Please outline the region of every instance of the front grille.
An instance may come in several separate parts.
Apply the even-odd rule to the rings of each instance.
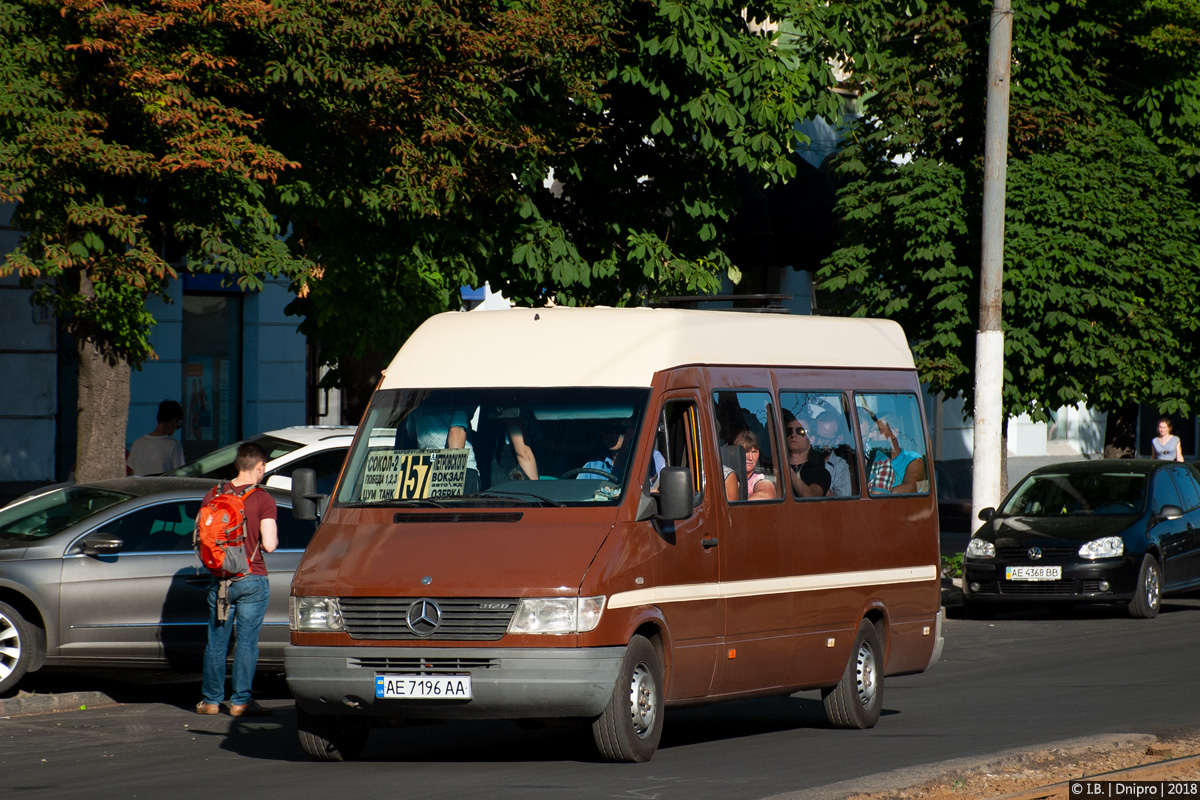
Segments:
[[[1042,550],[1043,556],[1039,561],[1055,559],[1062,560],[1078,556],[1079,546],[1044,546],[1029,544],[1021,546],[1011,546],[997,547],[996,557],[1003,560],[1036,563],[1030,560],[1028,554],[1029,547],[1038,546]]]
[[[364,657],[348,659],[348,666],[352,668],[360,668],[378,671],[398,672],[406,674],[436,674],[443,673],[460,674],[466,671],[491,669],[498,666],[498,660],[489,658],[399,657]]]
[[[492,641],[500,639],[506,632],[517,605],[517,600],[506,598],[431,598],[441,610],[441,625],[429,636],[419,636],[408,627],[407,618],[410,606],[420,598],[339,598],[342,615],[348,633],[352,639],[385,640],[427,640]]]
[[[1000,594],[1016,596],[1069,596],[1076,593],[1074,580],[1061,580],[1059,581],[1043,581],[1021,582],[999,581]]]

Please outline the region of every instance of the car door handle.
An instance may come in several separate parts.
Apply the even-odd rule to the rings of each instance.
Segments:
[[[184,578],[186,584],[193,586],[207,586],[211,584],[212,578],[209,576],[193,576]]]
[[[718,538],[702,538],[701,543],[702,547],[706,548],[710,548],[714,547],[718,545]]]

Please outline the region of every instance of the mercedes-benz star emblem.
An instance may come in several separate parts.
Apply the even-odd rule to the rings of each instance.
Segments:
[[[439,606],[433,601],[426,598],[413,601],[406,615],[406,621],[409,628],[415,635],[423,637],[432,635],[438,628],[442,621],[442,612]]]
[[[1029,548],[1027,552],[1028,557],[1032,560],[1036,560],[1041,559],[1043,555],[1043,550],[1039,547],[1035,546]]]

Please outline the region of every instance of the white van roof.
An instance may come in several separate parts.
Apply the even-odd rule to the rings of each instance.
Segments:
[[[557,307],[479,312],[448,312],[431,317],[412,334],[388,367],[380,388],[542,387],[547,386],[650,386],[656,372],[685,365],[741,365],[913,369],[914,362],[901,326],[889,320],[670,309]]]

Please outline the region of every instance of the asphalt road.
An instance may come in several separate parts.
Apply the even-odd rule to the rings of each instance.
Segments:
[[[817,692],[668,712],[662,748],[647,765],[597,763],[587,734],[571,729],[526,730],[509,723],[465,723],[375,731],[362,761],[342,765],[308,762],[297,744],[290,702],[280,681],[262,681],[264,704],[276,709],[275,716],[255,719],[197,716],[189,710],[198,696],[198,682],[115,682],[77,675],[38,677],[43,691],[100,687],[123,706],[0,718],[0,786],[6,798],[211,798],[224,792],[242,798],[564,798],[748,799],[782,796],[802,800],[844,797],[854,791],[913,784],[951,760],[976,763],[1000,751],[1033,748],[1063,740],[1100,734],[1148,733],[1159,735],[1200,726],[1200,693],[1194,690],[1200,666],[1200,600],[1166,601],[1159,619],[1140,622],[1108,608],[1049,614],[1008,614],[995,621],[949,619],[944,660],[928,673],[887,680],[884,716],[872,731],[843,731],[826,728]]]

